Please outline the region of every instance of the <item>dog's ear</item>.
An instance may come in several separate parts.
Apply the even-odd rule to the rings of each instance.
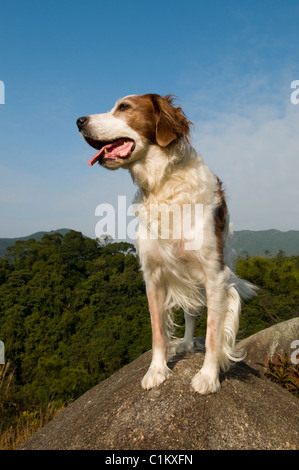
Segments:
[[[153,103],[157,117],[156,126],[156,140],[159,146],[165,147],[178,138],[182,138],[189,142],[190,140],[190,127],[192,124],[185,115],[182,109],[173,105],[174,97],[169,95],[162,97],[158,95],[152,95]]]

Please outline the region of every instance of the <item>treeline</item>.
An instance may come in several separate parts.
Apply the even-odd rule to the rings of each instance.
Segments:
[[[49,402],[71,402],[85,391],[140,355],[151,347],[150,321],[148,313],[145,289],[134,246],[127,243],[100,244],[96,241],[85,237],[80,233],[72,231],[63,236],[59,234],[45,235],[40,242],[34,240],[20,241],[10,248],[5,259],[0,259],[0,339],[5,343],[5,356],[13,373],[9,388],[9,394],[5,395],[6,407],[2,406],[0,423],[23,410],[32,410],[47,406]],[[3,383],[2,392],[6,389]]]
[[[258,295],[249,301],[243,303],[243,306],[240,321],[240,328],[239,335],[240,339],[247,337],[261,330],[280,322],[299,316],[299,256],[286,257],[283,251],[280,250],[276,256],[272,257],[271,253],[267,252],[265,257],[256,256],[251,258],[247,257],[243,258],[239,258],[236,267],[236,271],[240,278],[249,280],[259,287]]]
[[[134,245],[127,243],[105,243],[85,237],[79,232],[71,231],[63,236],[58,233],[45,235],[40,242],[35,240],[20,241],[8,249],[5,258],[0,258],[0,340],[5,343],[6,365],[9,361],[9,369],[6,377],[0,374],[0,409],[2,426],[11,425],[24,410],[32,412],[47,407],[49,403],[69,403],[87,390],[151,348],[151,328],[144,283]],[[260,286],[259,296],[243,304],[239,338],[248,336],[275,323],[298,316],[299,294],[299,256],[288,258],[281,253],[275,257],[239,258],[236,269],[240,276]],[[196,335],[205,336],[206,314],[198,319]],[[176,322],[183,325],[181,311],[176,314]],[[178,329],[178,336],[183,335],[183,327]]]

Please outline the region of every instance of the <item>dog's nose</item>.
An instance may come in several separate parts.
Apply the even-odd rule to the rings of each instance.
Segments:
[[[77,124],[79,131],[81,130],[84,124],[87,120],[87,117],[85,116],[78,118],[76,124],[77,122]]]

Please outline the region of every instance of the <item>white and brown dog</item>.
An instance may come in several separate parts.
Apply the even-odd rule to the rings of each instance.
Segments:
[[[249,298],[255,293],[255,286],[238,278],[231,269],[231,259],[229,217],[221,182],[208,168],[190,143],[190,123],[181,108],[174,106],[173,99],[170,95],[162,97],[156,94],[131,95],[117,101],[112,110],[107,113],[82,117],[77,120],[79,131],[87,142],[98,151],[89,161],[90,166],[97,162],[112,171],[121,167],[129,170],[133,179],[140,187],[136,200],[139,204],[139,234],[136,241],[146,286],[152,327],[152,361],[149,369],[142,381],[143,388],[149,389],[162,383],[172,373],[167,366],[167,353],[171,336],[173,307],[183,307],[186,325],[184,340],[175,347],[177,352],[192,351],[195,319],[203,305],[207,305],[208,313],[206,340],[206,352],[203,366],[192,380],[193,389],[202,394],[215,392],[220,388],[219,375],[220,369],[227,371],[232,361],[243,360],[243,352],[237,347],[236,342],[241,304],[240,297]],[[202,207],[199,227],[196,211],[191,212],[188,221],[182,224],[180,218],[173,215],[173,207],[183,209],[185,205]],[[160,223],[165,215],[169,217],[168,236],[164,234]],[[140,227],[148,229],[153,236],[140,236]],[[201,243],[190,243],[192,236]],[[203,235],[198,238],[198,230]]]

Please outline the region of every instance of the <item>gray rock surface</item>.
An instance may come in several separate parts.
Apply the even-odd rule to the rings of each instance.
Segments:
[[[241,342],[246,352],[246,356],[244,360],[247,364],[263,373],[265,368],[259,363],[266,364],[265,354],[270,360],[274,357],[276,353],[282,353],[286,352],[290,355],[298,349],[298,345],[294,348],[291,347],[293,340],[299,340],[299,317],[297,317],[278,324],[261,331],[245,339]],[[298,358],[299,360],[299,354],[297,354]]]
[[[21,449],[56,449],[153,450],[272,449],[299,449],[299,400],[283,389],[262,376],[259,372],[243,362],[237,364],[223,376],[221,390],[216,394],[201,396],[192,390],[190,382],[193,376],[201,367],[204,355],[199,344],[194,354],[180,354],[171,358],[168,365],[173,371],[173,376],[158,387],[148,391],[142,389],[140,383],[150,363],[151,351],[146,353],[83,395],[22,445]],[[256,345],[261,345],[256,336]]]

